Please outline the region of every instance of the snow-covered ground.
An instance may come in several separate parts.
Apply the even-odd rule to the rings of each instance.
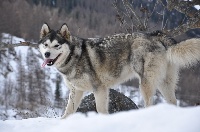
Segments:
[[[89,113],[86,117],[84,114],[77,113],[70,116],[66,119],[62,120],[57,118],[42,118],[44,117],[37,118],[32,118],[20,120],[12,120],[0,121],[0,131],[3,132],[200,132],[200,107],[192,107],[182,108],[166,104],[158,105],[143,109],[129,111],[127,112],[122,112],[110,115],[105,115],[93,113]]]

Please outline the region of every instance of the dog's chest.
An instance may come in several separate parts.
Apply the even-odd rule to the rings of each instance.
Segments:
[[[67,84],[70,85],[69,87],[79,90],[84,91],[91,91],[93,88],[93,86],[89,76],[90,75],[84,74],[82,76],[78,78],[68,79],[65,77],[64,78]]]

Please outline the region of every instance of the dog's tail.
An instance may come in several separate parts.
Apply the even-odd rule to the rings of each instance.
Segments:
[[[190,40],[183,41],[177,44],[170,47],[169,48],[167,51],[167,58],[169,61],[169,62],[174,64],[180,67],[187,67],[192,65],[196,63],[200,60],[200,39],[194,38],[192,39],[188,39]]]

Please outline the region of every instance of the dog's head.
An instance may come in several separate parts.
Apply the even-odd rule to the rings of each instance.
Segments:
[[[70,51],[70,44],[72,40],[70,33],[66,24],[63,24],[59,30],[57,31],[51,30],[47,24],[45,24],[47,23],[43,24],[42,28],[41,28],[39,45],[39,49],[42,54],[44,58],[44,63],[43,61],[42,67],[44,67],[46,65],[50,66],[55,65],[53,66],[59,67],[63,62],[69,55]]]

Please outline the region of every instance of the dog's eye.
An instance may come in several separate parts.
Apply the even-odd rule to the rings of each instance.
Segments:
[[[53,47],[58,47],[60,45],[56,45]]]
[[[48,44],[44,44],[44,46],[48,46]]]

